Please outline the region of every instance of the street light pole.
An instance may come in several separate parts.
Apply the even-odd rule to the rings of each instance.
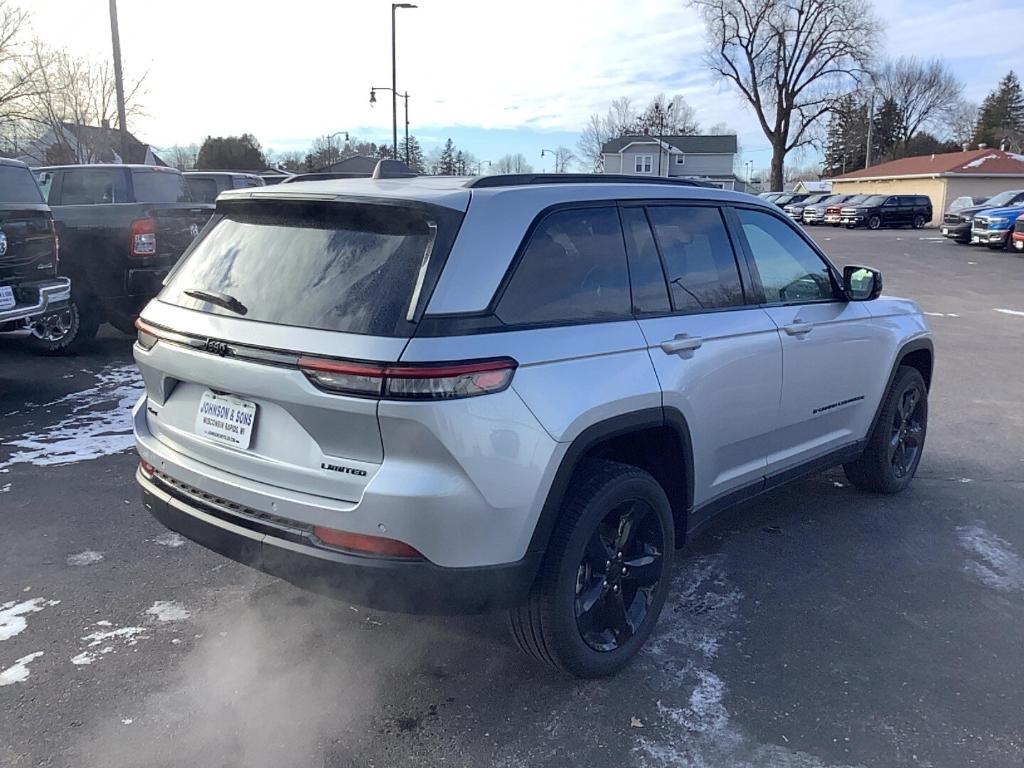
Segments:
[[[109,10],[110,20],[117,105],[121,144],[121,157],[122,163],[128,163],[128,136],[126,124],[126,114],[119,35],[116,0],[109,0]]]
[[[542,149],[541,154],[542,159],[545,155],[545,153],[550,154],[554,157],[554,165],[553,172],[558,174],[558,155],[555,151],[548,149]]]
[[[397,94],[397,97],[403,98],[404,102],[405,134],[405,159],[407,165],[409,162],[409,119],[408,106],[409,94],[406,92]],[[386,87],[371,87],[370,103],[372,107],[376,102],[375,90],[381,90],[392,91],[393,89]],[[397,159],[397,153],[394,158]]]
[[[416,5],[408,3],[392,3],[391,7],[392,13],[391,25],[392,39],[392,88],[391,86],[393,109],[393,158],[397,159],[398,155],[397,146],[397,100],[398,96],[396,82],[397,82],[396,65],[396,11],[400,8],[406,8],[410,9],[418,7]]]

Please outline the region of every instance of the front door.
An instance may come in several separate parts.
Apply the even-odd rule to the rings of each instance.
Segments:
[[[662,390],[664,407],[679,410],[687,420],[693,445],[694,505],[698,507],[741,489],[749,490],[763,482],[767,455],[776,423],[781,385],[781,346],[775,325],[764,310],[747,302],[734,249],[724,223],[721,209],[710,204],[660,205],[624,205],[622,213],[629,253],[635,310]],[[700,523],[699,511],[690,524]]]
[[[876,380],[885,363],[886,346],[865,305],[844,300],[829,265],[787,220],[764,211],[736,209],[755,275],[764,287],[765,310],[777,326],[782,345],[783,379],[778,425],[768,457],[768,473],[775,473],[830,453],[863,437],[876,405],[868,395],[877,390]]]

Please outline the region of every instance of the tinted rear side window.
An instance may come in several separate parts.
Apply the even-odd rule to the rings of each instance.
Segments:
[[[555,212],[546,216],[535,229],[527,247],[499,303],[496,314],[505,324],[526,324],[602,320],[631,317],[629,280],[621,227],[616,207],[596,207]]]
[[[621,210],[622,221],[628,246],[630,279],[631,283],[634,313],[643,314],[668,312],[670,308],[664,273],[656,245],[644,209],[637,207],[626,207]]]
[[[60,200],[60,205],[97,205],[128,202],[126,179],[121,169],[113,168],[68,168],[63,170]]]
[[[211,203],[215,201],[219,192],[215,179],[210,177],[190,177],[185,177],[190,190],[191,195],[193,202],[206,203]]]
[[[171,276],[160,297],[162,301],[207,312],[236,317],[240,314],[185,294],[190,288],[227,294],[245,306],[244,319],[278,324],[382,336],[411,335],[410,306],[430,288],[422,283],[428,259],[444,257],[461,219],[456,212],[390,205],[356,204],[239,204],[227,208]]]
[[[706,206],[658,206],[647,209],[662,257],[674,311],[693,312],[744,304],[744,298],[735,256],[719,208]]]
[[[132,176],[136,202],[161,203],[191,202],[192,200],[185,178],[180,174],[168,171],[152,170],[132,170]]]
[[[27,167],[0,165],[0,203],[43,203],[43,198],[34,178],[31,172]]]

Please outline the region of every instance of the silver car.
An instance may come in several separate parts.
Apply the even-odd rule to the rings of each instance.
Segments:
[[[607,675],[621,668],[646,641],[667,598],[674,553],[722,509],[800,476],[842,463],[856,485],[886,494],[904,489],[914,475],[924,444],[933,351],[928,328],[913,301],[879,297],[882,276],[868,268],[836,269],[779,208],[749,196],[668,179],[582,175],[411,177],[384,161],[373,178],[302,183],[221,193],[215,216],[140,317],[135,355],[147,388],[134,413],[144,504],[163,524],[224,555],[316,591],[384,609],[433,614],[508,610],[513,635],[525,652],[579,677]]]

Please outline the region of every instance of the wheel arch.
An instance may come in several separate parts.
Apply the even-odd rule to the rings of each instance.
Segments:
[[[896,354],[884,388],[869,429],[868,436],[872,434],[879,419],[887,397],[900,367],[905,365],[914,368],[920,372],[925,382],[926,390],[930,390],[934,369],[934,345],[930,337],[920,337],[909,341],[902,345]]]
[[[529,545],[529,551],[545,551],[574,475],[579,467],[589,458],[603,458],[633,465],[651,473],[664,489],[672,507],[676,546],[681,546],[685,539],[687,519],[693,503],[693,455],[689,427],[682,413],[675,408],[655,407],[620,415],[600,421],[583,430],[571,443],[560,463],[548,492]]]

